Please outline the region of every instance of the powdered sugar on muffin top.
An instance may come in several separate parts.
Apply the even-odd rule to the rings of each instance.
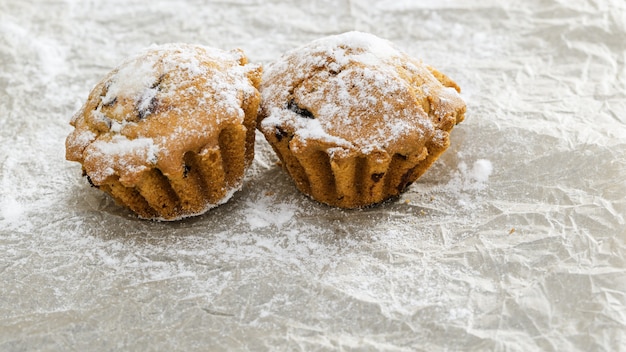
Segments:
[[[306,144],[313,140],[328,144],[339,144],[348,149],[357,150],[366,154],[378,150],[390,150],[401,153],[408,145],[423,145],[432,138],[437,128],[437,114],[449,114],[451,109],[440,109],[429,112],[431,95],[442,95],[437,102],[452,101],[452,110],[457,106],[465,106],[455,89],[446,89],[430,72],[426,65],[407,56],[389,42],[373,35],[359,32],[349,32],[339,35],[323,38],[289,52],[278,61],[265,70],[264,81],[261,88],[264,119],[259,126],[267,134],[279,126],[293,134],[294,146]],[[427,86],[438,87],[433,93]]]
[[[92,145],[93,148],[91,153],[85,157],[85,162],[90,163],[91,159],[100,160],[107,160],[112,161],[105,167],[101,167],[92,171],[90,175],[91,180],[103,180],[115,174],[122,175],[119,180],[124,184],[126,180],[123,176],[137,174],[147,169],[146,164],[156,164],[160,149],[151,138],[143,138],[129,139],[125,136],[120,134],[114,134],[110,140],[95,140]],[[143,162],[136,162],[138,160]]]

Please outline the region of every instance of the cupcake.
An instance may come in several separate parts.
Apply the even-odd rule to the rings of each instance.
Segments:
[[[66,139],[66,159],[81,163],[83,172],[90,184],[111,195],[118,203],[127,207],[143,218],[158,220],[173,220],[201,214],[209,209],[225,202],[241,187],[245,170],[253,160],[256,118],[260,100],[259,87],[262,68],[247,63],[245,55],[239,49],[228,52],[204,46],[181,44],[167,44],[149,48],[121,64],[95,86],[84,105],[70,120],[75,128]]]
[[[317,201],[342,208],[356,208],[376,204],[398,195],[422,175],[447,148],[452,128],[463,120],[466,107],[459,94],[460,90],[456,83],[435,69],[405,54],[389,42],[370,34],[355,32],[349,32],[340,35],[325,37],[291,51],[265,69],[260,90],[262,98],[257,127],[264,135],[280,159],[283,167],[294,181],[297,188]]]

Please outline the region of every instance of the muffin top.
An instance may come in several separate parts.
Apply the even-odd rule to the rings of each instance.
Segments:
[[[422,148],[430,142],[447,139],[439,135],[464,119],[465,105],[459,94],[460,90],[456,84],[439,72],[402,52],[389,42],[373,35],[359,32],[350,32],[319,39],[285,54],[280,60],[266,68],[261,86],[262,99],[259,128],[266,134],[292,135],[291,148],[297,148],[313,141],[343,154],[368,154],[381,151],[391,154],[406,154]]]
[[[179,44],[166,44],[149,48],[122,63],[93,88],[86,103],[72,118],[71,125],[76,128],[66,139],[66,159],[80,162],[94,184],[101,184],[114,175],[125,185],[132,185],[145,170],[157,167],[166,175],[184,173],[183,156],[187,151],[199,152],[203,149],[217,147],[220,130],[230,124],[242,124],[245,116],[242,106],[258,93],[255,87],[260,83],[261,70],[259,66],[247,64],[247,59],[240,50],[224,51],[199,45]]]

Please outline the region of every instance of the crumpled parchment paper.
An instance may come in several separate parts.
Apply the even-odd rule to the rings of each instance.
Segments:
[[[626,351],[626,5],[619,0],[443,1],[291,1],[287,0],[187,1],[18,1],[0,0],[0,351],[121,350],[386,350]],[[252,61],[267,64],[286,51],[316,38],[355,29],[375,33],[451,76],[461,87],[468,106],[467,120],[453,130],[451,147],[429,172],[396,201],[365,210],[347,211],[322,206],[298,193],[259,133],[256,158],[243,189],[227,204],[196,218],[172,224],[137,220],[81,178],[79,165],[64,160],[64,139],[71,129],[68,122],[97,81],[126,57],[153,43],[179,42],[198,43],[225,49],[241,47]]]

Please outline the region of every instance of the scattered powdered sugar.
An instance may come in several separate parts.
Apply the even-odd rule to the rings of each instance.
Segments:
[[[474,211],[484,205],[482,201],[489,188],[490,179],[494,171],[493,163],[487,159],[477,159],[470,163],[464,159],[463,153],[459,152],[456,156],[460,159],[456,164],[456,168],[447,171],[445,175],[436,176],[433,183],[429,179],[433,174],[428,172],[414,184],[410,188],[407,193],[409,198],[414,194],[424,201],[423,206],[430,207],[436,204],[435,208],[441,208],[456,212],[463,211]],[[436,175],[438,170],[434,170]],[[438,162],[437,165],[443,165]]]
[[[140,111],[149,111],[149,109],[151,105],[157,94],[158,90],[157,88],[147,88],[149,89],[144,89],[139,98],[139,101],[137,105],[137,110]]]
[[[16,223],[21,217],[25,210],[22,204],[10,195],[6,195],[2,202],[0,204],[0,225],[4,222],[8,224],[11,223]]]
[[[470,309],[463,307],[459,307],[461,308],[453,308],[449,310],[447,318],[452,321],[455,321],[464,320],[473,315],[473,311]]]
[[[87,129],[82,129],[84,130],[77,131],[74,135],[72,140],[71,138],[68,142],[77,149],[83,149],[86,147],[96,139],[97,135],[92,131]]]
[[[241,97],[239,93],[249,96],[254,95],[255,89],[247,80],[241,80],[246,77],[245,68],[241,66],[231,68],[231,73],[227,74],[216,72],[214,73],[210,80],[210,90],[204,93],[205,100],[200,102],[200,105],[209,100],[209,94],[213,94],[211,100],[218,108],[222,108],[230,114],[235,116],[242,122],[244,117],[244,112],[241,107]]]
[[[146,89],[152,86],[157,78],[155,72],[154,66],[155,62],[151,60],[138,60],[136,59],[119,66],[118,70],[114,73],[108,86],[107,93],[102,99],[102,104],[105,105],[111,104],[117,97],[122,96],[133,97],[138,100]]]
[[[110,141],[97,140],[92,145],[95,149],[95,151],[109,156],[116,155],[123,155],[129,153],[135,153],[141,150],[141,153],[146,155],[146,161],[153,161],[155,160],[159,150],[155,145],[153,139],[149,138],[143,138],[129,139],[123,135],[115,134]]]
[[[458,170],[454,174],[452,178],[448,183],[449,189],[455,189],[459,191],[464,191],[475,190],[479,191],[485,189],[487,186],[487,181],[489,181],[489,177],[493,171],[493,167],[490,160],[483,159],[477,159],[470,169],[464,161],[460,161],[457,166]]]
[[[386,40],[369,33],[355,31],[351,31],[338,35],[331,36],[313,41],[310,45],[315,51],[328,51],[339,66],[344,66],[353,61],[359,62],[369,66],[377,65],[384,61],[401,55],[392,43]],[[347,55],[346,48],[354,49],[355,53]]]
[[[122,121],[121,123],[115,120],[111,120],[111,124],[110,131],[114,133],[118,133],[119,134],[124,126],[127,124],[126,121]]]
[[[152,165],[156,163],[160,152],[162,148],[158,146],[152,138],[142,138],[130,139],[123,135],[119,134],[114,134],[110,140],[96,140],[88,147],[89,151],[86,155],[85,162],[87,166],[92,158],[96,158],[101,163],[106,164],[92,170],[89,167],[90,174],[89,175],[94,182],[102,182],[108,177],[116,173],[117,168],[121,168],[125,171],[120,180],[124,180],[124,175],[130,175],[138,173],[145,169],[147,165]]]
[[[304,141],[309,140],[319,140],[335,144],[339,146],[343,147],[347,149],[351,149],[354,145],[345,139],[327,133],[318,119],[302,119],[296,118],[294,123],[297,127],[297,132],[296,134],[299,139]]]
[[[293,218],[296,210],[293,204],[283,203],[277,202],[276,198],[271,196],[264,196],[254,201],[250,200],[245,203],[247,208],[245,212],[246,216],[245,217],[247,223],[252,230],[274,226],[279,229]]]
[[[477,159],[470,169],[464,161],[459,162],[458,166],[458,170],[448,184],[448,187],[462,191],[471,190],[482,190],[486,188],[490,176],[493,171],[493,166],[490,160],[483,159]]]
[[[493,171],[493,166],[490,160],[484,159],[480,159],[475,161],[473,165],[472,169],[470,173],[470,178],[474,179],[479,183],[486,183]]]
[[[493,166],[490,160],[484,159],[477,159],[470,168],[465,161],[460,161],[457,166],[457,170],[453,171],[450,180],[440,189],[453,196],[459,205],[467,209],[480,206],[480,193],[487,189],[489,178],[493,171]]]

